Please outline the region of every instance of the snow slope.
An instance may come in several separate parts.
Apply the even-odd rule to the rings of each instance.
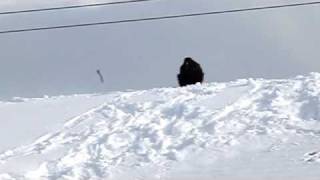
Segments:
[[[251,79],[225,83],[214,83],[190,86],[183,88],[164,88],[133,92],[115,93],[103,95],[81,95],[69,97],[51,98],[27,100],[20,102],[2,102],[0,106],[0,114],[2,123],[7,117],[6,105],[10,104],[13,112],[15,107],[18,112],[24,103],[25,112],[17,114],[16,121],[11,122],[10,129],[13,133],[8,138],[23,128],[19,126],[24,119],[25,113],[30,114],[29,109],[33,107],[34,118],[47,107],[42,103],[48,104],[55,108],[43,116],[43,123],[39,119],[33,122],[34,131],[39,130],[43,136],[30,135],[24,144],[21,137],[14,147],[8,148],[4,143],[0,143],[2,151],[0,155],[0,179],[110,179],[114,180],[125,179],[259,179],[320,179],[320,73],[312,73],[306,76],[299,76],[291,79],[275,80]],[[45,128],[49,120],[51,128]],[[84,108],[88,108],[85,113],[80,113]]]
[[[1,130],[0,131],[0,151],[17,146],[22,143],[31,142],[37,137],[49,132],[58,130],[63,125],[64,121],[78,115],[83,112],[105,102],[108,99],[113,98],[113,95],[87,95],[62,96],[50,98],[46,97],[42,98],[27,99],[23,98],[13,98],[11,102],[0,103]],[[16,128],[18,127],[24,127],[22,128]]]

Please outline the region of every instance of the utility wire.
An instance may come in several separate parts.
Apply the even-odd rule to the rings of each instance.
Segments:
[[[136,22],[147,21],[151,21],[167,19],[172,19],[188,17],[201,16],[212,15],[230,13],[242,12],[251,11],[255,11],[269,9],[273,9],[291,7],[304,6],[315,5],[319,5],[320,1],[315,2],[297,3],[293,4],[277,5],[271,6],[257,7],[241,9],[237,9],[220,11],[215,11],[199,13],[184,14],[178,15],[172,15],[166,16],[154,17],[135,19],[129,19],[113,21],[98,22],[79,24],[65,25],[57,26],[41,27],[22,29],[8,30],[4,31],[0,31],[0,34],[16,33],[23,32],[39,31],[57,29],[75,28],[78,27],[94,26],[103,25],[117,24],[126,23]]]
[[[127,0],[123,1],[112,2],[100,3],[91,4],[77,5],[70,6],[54,7],[50,8],[34,9],[20,10],[16,11],[12,11],[0,12],[0,15],[6,15],[15,14],[26,13],[39,12],[48,11],[52,11],[68,9],[84,8],[89,7],[107,6],[111,5],[126,4],[137,3],[141,2],[156,1],[154,0]]]

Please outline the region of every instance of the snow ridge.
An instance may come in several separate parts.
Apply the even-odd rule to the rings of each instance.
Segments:
[[[245,79],[227,83],[214,83],[190,86],[182,88],[166,88],[124,93],[116,95],[113,99],[87,112],[67,121],[59,131],[47,134],[39,138],[33,143],[0,153],[0,162],[3,166],[11,161],[25,161],[25,157],[34,157],[40,159],[38,168],[31,170],[12,173],[7,172],[0,175],[1,179],[100,179],[120,177],[121,171],[127,168],[155,167],[154,179],[168,178],[174,163],[183,162],[193,154],[210,151],[213,159],[230,155],[236,149],[258,152],[277,152],[288,142],[298,146],[300,142],[290,142],[297,137],[320,137],[320,74],[312,73],[307,76],[299,76],[295,78],[283,80]],[[304,157],[295,157],[302,163],[320,162],[320,152],[310,148],[310,152],[306,152]],[[140,174],[136,178],[146,179],[146,174]]]

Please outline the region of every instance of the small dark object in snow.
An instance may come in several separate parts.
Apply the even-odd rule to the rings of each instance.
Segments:
[[[317,152],[312,152],[308,153],[308,155],[312,156],[317,154]]]
[[[201,64],[199,64],[191,58],[189,57],[188,57],[184,59],[184,62],[180,68],[180,74],[177,75],[179,84],[180,86],[184,86],[192,84],[195,84],[199,82],[201,83],[203,82],[204,74],[200,65]]]
[[[312,162],[319,161],[320,159],[320,152],[313,151],[315,152],[310,152],[305,154],[305,156],[304,161],[308,162]]]

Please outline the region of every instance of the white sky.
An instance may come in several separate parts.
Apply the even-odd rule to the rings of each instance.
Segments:
[[[320,71],[320,55],[318,51],[320,44],[320,21],[320,5],[314,6],[221,15],[149,22],[145,22],[93,27],[14,34],[0,35],[0,99],[16,96],[40,96],[44,94],[54,95],[76,93],[82,93],[134,89],[144,89],[158,87],[177,86],[176,75],[184,57],[191,56],[201,63],[206,74],[205,78],[207,82],[234,80],[240,78],[256,77],[271,78],[284,78],[313,71]],[[214,0],[156,0],[155,2],[61,11],[53,12],[0,16],[0,30],[14,29],[19,28],[104,21],[122,19],[218,10],[299,2],[307,2],[303,0],[287,1],[271,0],[226,0],[222,1]],[[4,11],[55,6],[107,1],[67,1],[59,0],[54,2],[39,0],[22,2],[6,0],[1,2],[0,10]],[[94,70],[99,68],[104,75],[105,84],[99,84],[99,79]]]

